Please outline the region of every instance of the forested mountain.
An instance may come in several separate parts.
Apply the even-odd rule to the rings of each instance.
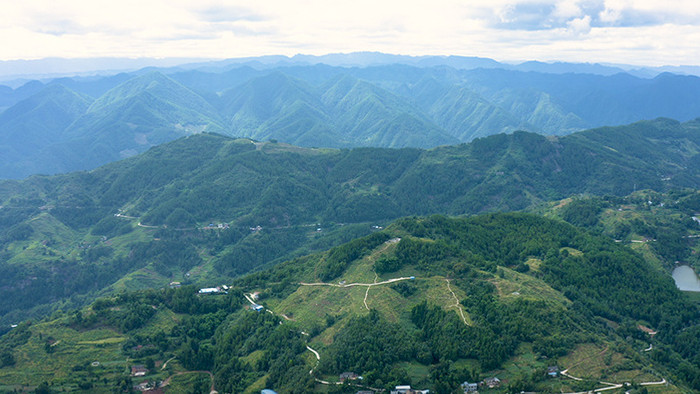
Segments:
[[[686,187],[696,188],[700,180],[698,122],[682,123],[661,119],[621,127],[590,130],[563,137],[547,137],[523,131],[477,139],[471,143],[428,150],[367,148],[347,150],[301,148],[274,142],[257,142],[204,133],[154,147],[143,154],[87,172],[0,182],[0,313],[5,323],[56,307],[55,301],[68,301],[79,304],[101,292],[156,286],[184,278],[200,283],[215,278],[231,278],[287,258],[319,250],[370,232],[372,227],[403,216],[438,214],[460,215],[501,210],[521,210],[540,203],[577,194],[622,195],[646,188],[662,191]]]
[[[494,134],[523,130],[548,135],[564,135],[584,129],[663,117],[688,121],[700,116],[700,77],[661,74],[652,79],[635,77],[625,73],[607,74],[523,72],[506,67],[460,68],[455,66],[464,59],[454,59],[455,68],[441,64],[383,64],[361,67],[347,67],[295,62],[272,66],[234,64],[224,68],[150,69],[104,77],[64,78],[43,82],[33,81],[16,89],[0,88],[0,105],[13,121],[0,123],[0,152],[20,152],[27,147],[37,147],[29,152],[3,156],[0,161],[0,178],[20,178],[37,173],[57,173],[91,168],[145,151],[151,146],[203,131],[264,141],[272,139],[307,147],[410,147],[427,148],[464,142]],[[69,118],[59,109],[46,109],[35,115],[23,100],[34,94],[33,101],[49,101],[62,90],[67,106],[77,96],[91,104],[88,108],[72,106]],[[49,128],[54,139],[41,139]],[[17,165],[18,160],[32,165]]]
[[[151,147],[185,135],[203,131],[222,131],[221,122],[215,109],[197,94],[159,73],[150,73],[129,80],[111,89],[95,101],[85,99],[60,84],[52,84],[29,100],[53,103],[71,109],[70,116],[62,114],[59,108],[44,108],[43,113],[28,107],[26,100],[4,111],[3,115],[20,113],[24,115],[19,119],[15,116],[14,123],[3,123],[2,145],[9,147],[17,145],[25,150],[17,153],[22,162],[17,164],[10,160],[4,164],[23,174],[64,172],[95,167],[104,163],[135,155]],[[82,106],[74,103],[80,97]],[[41,128],[37,124],[48,130],[40,134]],[[54,97],[59,93],[66,97]]]
[[[501,387],[493,392],[579,392],[609,387],[628,391],[659,390],[674,392],[700,389],[698,325],[700,309],[675,287],[671,279],[627,247],[563,222],[525,214],[490,214],[454,220],[443,216],[401,219],[385,229],[319,253],[291,260],[232,282],[218,295],[197,294],[196,286],[125,293],[99,299],[89,307],[67,313],[58,313],[45,321],[21,324],[0,339],[0,377],[8,390],[22,386],[36,387],[43,382],[55,390],[127,391],[139,383],[155,382],[175,391],[257,392],[265,388],[292,393],[319,391],[340,393],[387,389],[406,384],[440,393],[454,393],[463,381],[476,382],[495,376],[501,380]],[[552,365],[574,377],[547,377]],[[353,374],[345,384],[335,384],[344,372]],[[254,302],[264,309],[256,313]]]
[[[700,225],[694,218],[700,210],[700,194],[694,189],[673,190],[667,193],[662,193],[647,189],[634,192],[627,196],[577,196],[559,201],[548,202],[533,208],[532,211],[550,217],[560,219],[613,239],[617,242],[627,245],[644,256],[650,262],[660,269],[668,271],[682,264],[689,264],[700,272],[700,247],[696,239],[696,232],[700,229]]]
[[[60,85],[51,85],[30,97],[21,101],[5,111],[0,116],[0,148],[2,159],[0,163],[0,173],[5,174],[19,173],[26,174],[42,172],[42,160],[38,160],[38,153],[52,144],[62,141],[64,137],[62,132],[87,110],[92,100]]]

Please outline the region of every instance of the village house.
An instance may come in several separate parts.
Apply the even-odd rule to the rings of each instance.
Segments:
[[[144,376],[148,373],[148,369],[143,365],[133,365],[131,368],[131,375],[136,377],[140,376]]]
[[[229,287],[225,285],[221,286],[220,286],[213,288],[203,288],[198,291],[198,294],[212,295],[221,294],[228,294],[227,289],[228,291]]]
[[[461,386],[464,391],[464,393],[474,393],[478,391],[478,384],[476,383],[470,383],[466,381],[462,383]]]
[[[359,377],[356,373],[352,372],[344,372],[340,374],[339,377],[340,382],[344,382],[346,380],[355,380],[359,378]]]
[[[395,387],[395,390],[391,390],[390,393],[393,394],[429,394],[430,390],[422,390],[412,389],[410,385],[400,385]]]
[[[547,375],[554,378],[558,377],[559,373],[559,369],[558,366],[549,366],[547,370]]]
[[[490,377],[492,378],[488,378],[484,379],[482,383],[489,388],[495,388],[500,387],[501,381],[496,377]]]

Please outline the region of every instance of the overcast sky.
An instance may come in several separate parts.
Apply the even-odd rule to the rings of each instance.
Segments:
[[[266,0],[244,1],[180,0],[44,0],[16,1],[4,0],[0,18],[0,60],[33,59],[48,57],[84,58],[89,57],[159,57],[226,58],[278,54],[287,55],[371,51],[412,55],[459,55],[488,57],[503,61],[533,60],[619,63],[645,65],[700,65],[700,0],[518,0],[514,1],[496,0]]]

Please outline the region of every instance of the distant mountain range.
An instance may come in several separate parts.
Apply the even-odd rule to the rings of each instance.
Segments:
[[[396,64],[361,67],[332,66],[325,64],[301,65],[315,60],[341,64],[343,60],[381,63],[395,58],[390,55],[356,54],[315,58],[298,58],[283,65],[255,68],[234,63],[209,63],[188,69],[149,69],[103,77],[66,77],[44,82],[33,81],[16,88],[0,87],[0,151],[0,178],[20,178],[39,173],[50,174],[89,169],[143,152],[151,147],[180,137],[205,131],[262,141],[273,140],[308,147],[415,147],[424,148],[468,142],[480,137],[522,130],[548,135],[563,135],[584,129],[664,117],[687,121],[700,116],[700,78],[665,73],[650,79],[619,73],[605,76],[586,73],[547,73],[497,68],[488,60],[465,58],[410,58],[414,65]],[[439,61],[461,65],[464,69],[443,65]],[[468,61],[481,68],[467,69]],[[535,63],[529,69],[543,69]]]
[[[51,58],[31,60],[22,60],[0,61],[0,83],[18,86],[29,80],[36,79],[49,79],[82,75],[88,77],[109,75],[119,72],[131,72],[147,68],[157,67],[167,72],[179,70],[220,71],[245,65],[257,68],[271,68],[291,66],[305,66],[319,64],[344,67],[362,67],[399,64],[421,67],[447,66],[458,69],[497,68],[521,71],[532,71],[548,73],[585,73],[603,75],[611,75],[624,72],[640,77],[651,78],[663,72],[700,76],[700,66],[687,65],[675,66],[646,66],[615,64],[527,61],[521,62],[500,62],[493,59],[473,56],[446,55],[442,56],[417,56],[399,55],[376,52],[354,52],[329,54],[317,56],[299,54],[291,57],[278,55],[236,58],[220,60],[185,58],[168,58],[164,59],[142,58],[85,58],[79,59]]]

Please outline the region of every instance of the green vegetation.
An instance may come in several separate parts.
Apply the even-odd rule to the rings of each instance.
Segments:
[[[691,189],[700,179],[695,163],[700,147],[698,120],[685,123],[661,119],[614,128],[604,128],[553,138],[520,131],[477,139],[468,144],[430,149],[315,149],[203,133],[155,147],[143,154],[87,172],[0,182],[0,351],[0,389],[127,391],[137,384],[168,384],[175,391],[207,391],[212,383],[222,392],[254,392],[270,386],[284,392],[353,391],[352,384],[325,386],[349,370],[363,375],[362,386],[381,388],[407,383],[449,393],[461,382],[501,374],[509,381],[504,391],[582,391],[600,387],[600,381],[652,382],[665,378],[677,389],[700,390],[700,337],[698,303],[676,290],[666,272],[678,261],[700,267],[696,213],[700,210],[700,194]],[[164,130],[144,137],[151,124],[204,125],[224,133],[229,119],[247,132],[285,133],[295,124],[275,117],[289,111],[315,119],[299,127],[323,132],[329,119],[360,125],[390,146],[398,146],[397,124],[408,130],[427,128],[439,132],[417,108],[424,105],[352,77],[335,77],[315,87],[280,73],[247,82],[250,95],[221,94],[231,112],[224,116],[193,92],[161,74],[147,74],[107,92],[88,109],[90,119],[67,117],[76,136],[94,125],[130,129],[127,139],[169,139]],[[566,367],[584,380],[546,380],[543,371],[550,363]],[[90,100],[58,88],[54,92],[72,112]],[[230,284],[229,294],[198,295],[197,288]],[[256,313],[245,307],[254,292],[267,312]],[[528,209],[561,221],[524,214],[482,214]],[[147,376],[130,376],[133,365],[146,365]],[[439,104],[472,93],[460,88]],[[87,155],[107,158],[99,143]],[[288,108],[286,101],[300,95],[305,99]],[[361,135],[339,123],[336,130]],[[357,103],[371,109],[363,119]],[[465,219],[434,215],[481,215]],[[134,126],[127,115],[146,120]],[[50,101],[35,100],[37,111]],[[165,118],[155,108],[170,107]],[[307,345],[321,354],[319,363]],[[260,103],[275,104],[264,111]]]
[[[637,189],[671,190],[697,181],[699,175],[685,163],[700,149],[695,122],[681,124],[664,119],[617,128],[586,131],[554,140],[524,132],[478,139],[470,144],[429,150],[364,148],[351,150],[304,149],[278,143],[258,143],[248,140],[233,140],[216,134],[201,134],[160,146],[139,156],[85,173],[0,182],[0,273],[0,322],[5,326],[33,316],[44,316],[60,308],[79,307],[102,293],[164,286],[173,281],[205,284],[230,279],[281,261],[323,250],[371,233],[372,227],[403,216],[439,213],[455,215],[532,207],[544,201],[582,193],[597,195],[624,195]],[[634,233],[661,241],[651,247],[666,260],[691,260],[694,255],[682,250],[685,241],[676,225],[652,231],[648,221],[624,220],[605,232],[617,238]],[[441,246],[407,241],[396,256],[378,256],[377,273],[400,272],[410,248],[422,248],[424,264],[441,257]],[[576,224],[592,228],[610,202],[578,199],[557,215]],[[329,279],[352,260],[331,258],[322,278]],[[690,197],[679,199],[687,211],[695,203]],[[531,266],[522,260],[514,269],[525,273]],[[486,270],[489,261],[470,262]],[[681,226],[691,225],[686,218]]]
[[[491,214],[454,220],[441,216],[401,219],[382,231],[318,254],[292,260],[235,280],[225,295],[198,295],[196,287],[132,292],[98,299],[90,307],[15,328],[0,339],[0,379],[10,388],[37,387],[46,380],[55,389],[110,391],[149,382],[172,385],[172,389],[207,390],[212,381],[217,390],[228,392],[253,392],[266,388],[299,393],[320,389],[318,380],[336,382],[340,373],[352,371],[363,376],[360,385],[380,389],[406,383],[440,392],[452,392],[463,380],[476,381],[496,374],[506,381],[504,390],[550,391],[595,389],[604,386],[600,381],[656,382],[664,378],[679,388],[698,389],[700,342],[698,305],[683,297],[666,275],[625,246],[562,222],[525,214]],[[545,378],[545,369],[553,364],[584,380]],[[267,310],[258,313],[250,309],[244,295],[255,293]],[[379,277],[374,269],[385,261],[400,261]],[[133,364],[147,368],[146,376],[130,376]],[[518,272],[523,262],[540,261],[539,266]],[[332,391],[358,389],[348,384],[323,388]],[[659,332],[653,338],[638,328],[640,324]],[[332,265],[332,282],[321,282]],[[307,345],[320,353],[319,363]],[[652,343],[652,351],[639,351]]]
[[[694,204],[699,194],[694,189],[681,189],[663,193],[647,190],[639,191],[625,197],[607,196],[600,197],[590,196],[564,200],[557,203],[545,204],[533,210],[554,217],[559,217],[571,223],[584,227],[629,246],[656,264],[659,269],[670,270],[678,263],[685,263],[699,268],[697,256],[698,246],[696,237],[700,232],[700,226],[693,218],[696,213]]]

